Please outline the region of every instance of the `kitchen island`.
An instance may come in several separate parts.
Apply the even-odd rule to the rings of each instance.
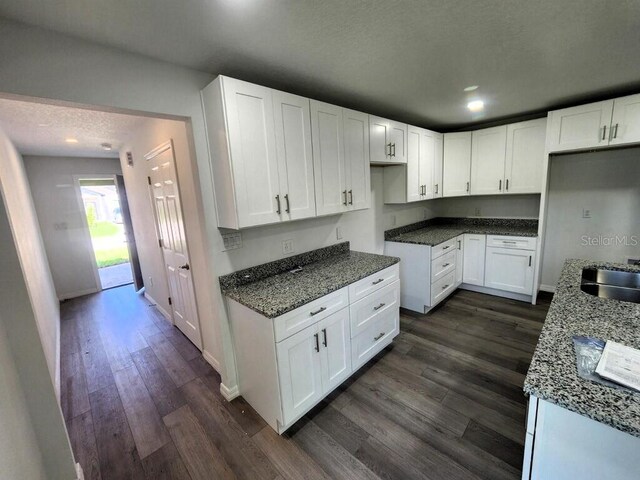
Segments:
[[[530,395],[523,479],[545,479],[591,478],[619,480],[640,478],[640,392],[612,388],[578,377],[572,338],[575,334],[615,341],[634,348],[640,348],[640,304],[600,298],[583,292],[580,287],[583,268],[592,268],[640,272],[640,268],[628,265],[604,263],[585,260],[567,260],[565,264],[525,381],[524,390]]]

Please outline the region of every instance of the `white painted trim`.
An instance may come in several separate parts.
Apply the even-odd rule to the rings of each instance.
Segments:
[[[462,289],[490,295],[495,296],[526,302],[530,303],[532,299],[531,295],[520,294],[496,289],[462,283],[458,288]]]
[[[57,298],[61,301],[70,299],[91,294],[100,292],[101,290],[97,288],[93,287],[93,288],[86,289],[73,292],[66,293],[61,295]]]
[[[221,383],[220,387],[220,391],[223,396],[227,401],[231,401],[239,396],[240,396],[240,394],[238,386],[236,385],[230,388]]]
[[[209,352],[207,350],[203,350],[202,353],[204,359],[220,374],[221,372],[220,364],[218,360]]]
[[[154,304],[155,308],[164,316],[167,321],[173,325],[174,325],[173,319],[171,315],[152,297],[145,290],[144,294],[145,298],[151,303]]]
[[[85,480],[85,478],[82,467],[81,467],[80,463],[76,463],[75,468],[76,466],[76,472],[77,480]]]
[[[540,287],[540,291],[548,292],[551,293],[555,293],[556,289],[556,286],[551,285],[541,284]]]

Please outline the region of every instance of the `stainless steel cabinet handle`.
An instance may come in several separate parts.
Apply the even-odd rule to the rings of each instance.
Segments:
[[[451,263],[446,263],[441,266],[444,268],[445,268],[449,266],[450,264]]]
[[[319,336],[316,332],[316,334],[314,334],[315,340],[315,351],[318,352],[319,352]]]
[[[438,184],[435,184],[435,194],[438,194]]]
[[[394,143],[391,144],[392,148],[392,154],[389,156],[395,157],[396,155],[396,144]]]
[[[343,204],[346,205],[347,205],[347,190],[345,190],[342,192],[343,196]]]
[[[517,244],[517,242],[515,241],[506,240],[502,240],[502,243],[509,244]]]
[[[600,140],[604,141],[606,137],[606,131],[607,127],[606,124],[603,128],[603,129],[602,139]]]
[[[187,270],[187,271],[190,270],[190,266],[187,262],[186,264],[179,266],[180,269]]]
[[[461,250],[461,240],[456,241],[458,242],[458,250]]]
[[[466,182],[466,191],[469,192],[470,186],[470,182]]]
[[[286,202],[286,207],[285,211],[286,213],[290,213],[290,206],[289,197],[287,193],[286,195],[285,193],[284,198]]]
[[[380,304],[372,309],[375,311],[376,311],[385,306],[387,304],[383,303],[380,303]]]
[[[614,139],[617,138],[618,129],[618,125],[620,124],[616,123],[614,127],[614,132],[613,137]]]
[[[529,259],[529,267],[531,267],[532,263],[532,257],[530,254]]]
[[[378,280],[372,282],[373,285],[376,285],[384,281],[384,279],[382,278],[381,278],[377,279]]]
[[[351,190],[348,191],[349,199],[349,205],[353,205],[353,191]]]
[[[310,313],[311,316],[314,316],[326,310],[326,307],[321,307],[321,308],[315,311],[311,312]]]
[[[509,179],[506,179],[506,191],[510,190],[509,189]]]
[[[385,334],[385,332],[381,332],[380,334],[374,337],[374,341],[377,341],[382,338]]]
[[[499,191],[502,191],[502,180],[499,180]]]
[[[391,157],[392,155],[392,143],[389,143],[385,146],[389,148],[389,153],[387,154],[385,150],[385,156],[387,156]]]
[[[323,346],[326,347],[327,347],[327,331],[325,327],[323,330],[322,328],[323,336]]]
[[[276,213],[280,215],[281,213],[280,195],[276,195],[275,197],[277,204],[277,209]]]
[[[450,286],[448,285],[444,285],[442,288],[442,290],[444,290],[448,288]]]
[[[447,245],[443,247],[443,250],[445,250],[451,247],[451,245]]]

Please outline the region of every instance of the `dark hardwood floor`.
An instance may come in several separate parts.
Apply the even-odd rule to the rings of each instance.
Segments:
[[[198,350],[128,285],[62,303],[61,351],[62,405],[74,451],[87,479],[329,479],[520,479],[524,437],[525,403],[522,385],[551,297],[543,297],[537,306],[460,290],[427,316],[402,311],[401,333],[394,343],[340,387],[282,437],[275,434],[241,397],[229,403],[219,393],[220,376],[201,358]]]

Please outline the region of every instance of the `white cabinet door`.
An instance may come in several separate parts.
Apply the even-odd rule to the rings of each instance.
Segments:
[[[371,195],[370,184],[369,123],[369,115],[359,112],[342,108],[343,112],[344,136],[344,157],[346,169],[348,190],[348,209],[356,210],[369,208]]]
[[[322,380],[323,392],[327,393],[344,381],[352,373],[351,356],[351,344],[350,325],[349,308],[346,308],[324,319],[318,323],[318,330],[320,337],[321,344]]]
[[[223,86],[229,144],[232,159],[239,228],[278,222],[281,221],[276,196],[282,201],[280,193],[277,156],[275,136],[272,94],[270,89],[245,82],[224,77]]]
[[[407,202],[411,202],[423,200],[423,184],[420,177],[421,168],[421,157],[424,158],[426,156],[421,151],[422,143],[421,129],[409,126],[407,134],[407,165],[406,169],[407,193]]]
[[[442,183],[443,179],[443,134],[437,134],[434,135],[435,144],[433,178],[434,189],[433,192],[433,198],[441,198],[443,195],[443,187]]]
[[[463,281],[463,273],[464,251],[464,235],[459,235],[456,239],[456,270],[455,283],[458,287]]]
[[[464,234],[463,257],[463,283],[480,286],[484,286],[485,282],[485,261],[486,239],[486,235],[480,234]]]
[[[546,118],[533,120],[507,125],[507,136],[504,192],[516,194],[529,193],[540,193],[542,189],[542,171],[545,158]]]
[[[277,359],[283,415],[283,420],[286,425],[311,407],[323,396],[321,348],[317,325],[313,325],[276,344]]]
[[[283,219],[293,220],[316,216],[311,130],[310,107],[309,99],[279,91],[272,91],[273,97],[276,143],[280,181],[281,206]]]
[[[470,183],[471,149],[471,132],[463,132],[459,133],[454,133],[444,134],[443,171],[443,196],[446,197],[469,195]]]
[[[535,258],[535,251],[506,248],[488,247],[486,253],[485,287],[528,295],[532,295]]]
[[[403,124],[378,117],[373,116],[369,116],[370,136],[370,162],[374,164],[399,164],[406,163],[407,145],[407,126]]]
[[[347,211],[347,195],[343,140],[344,134],[342,108],[332,105],[311,100],[311,117],[316,203],[317,215],[325,215],[339,213]]]
[[[614,99],[613,115],[611,125],[610,144],[614,145],[640,142],[640,94]]]
[[[477,195],[499,194],[503,192],[504,182],[504,171],[506,151],[507,129],[506,125],[474,131],[472,133],[471,179],[471,183],[470,194]]]
[[[422,199],[430,199],[434,198],[434,175],[436,159],[436,152],[437,146],[436,144],[437,138],[441,134],[426,130],[422,130],[421,137],[421,143],[419,163],[419,183],[422,187]]]
[[[609,100],[550,112],[546,141],[548,151],[552,152],[590,148],[608,145],[614,100]]]

